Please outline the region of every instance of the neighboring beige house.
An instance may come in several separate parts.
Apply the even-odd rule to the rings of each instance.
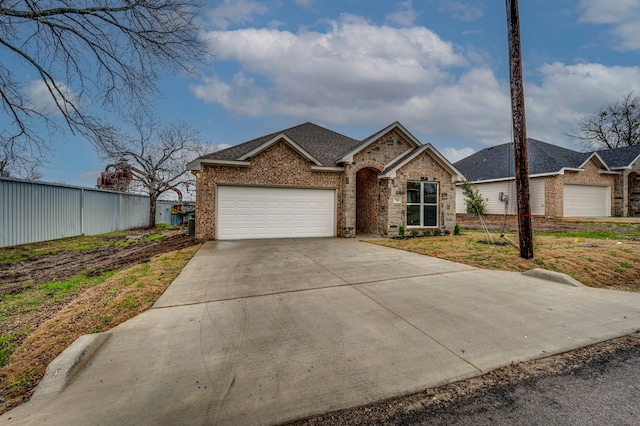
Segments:
[[[598,152],[582,153],[528,138],[529,179],[530,187],[530,206],[532,215],[551,217],[606,217],[620,214],[615,208],[618,203],[614,199],[616,181],[619,177],[620,173],[611,169]],[[513,162],[513,144],[509,143],[484,149],[454,164],[454,165],[469,181],[474,182],[487,202],[487,214],[516,214],[517,209]],[[461,188],[457,188],[457,213],[466,213],[466,206]]]
[[[196,176],[196,237],[203,239],[236,239],[333,236],[354,237],[358,234],[398,235],[402,228],[407,232],[437,229],[452,229],[455,225],[456,192],[455,183],[462,177],[458,170],[429,144],[423,144],[397,121],[361,142],[311,123],[307,123],[261,137],[196,159],[187,166]]]

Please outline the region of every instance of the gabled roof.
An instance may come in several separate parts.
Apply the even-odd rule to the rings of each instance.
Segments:
[[[601,164],[602,168],[608,170],[607,164],[595,153],[583,153],[529,138],[527,139],[528,145],[529,175],[561,174],[566,170],[582,170],[587,162],[594,157]],[[480,151],[455,163],[454,166],[470,181],[485,181],[496,180],[515,177],[513,143],[508,143],[487,148]]]
[[[248,141],[235,146],[200,157],[187,165],[188,170],[199,168],[200,163],[205,162],[228,164],[248,164],[250,158],[278,141],[283,140],[291,146],[314,165],[321,167],[338,167],[335,159],[339,157],[361,143],[361,142],[309,122]]]
[[[343,163],[351,162],[355,154],[363,150],[390,131],[396,130],[402,133],[413,147],[386,165],[384,171],[378,176],[382,177],[395,177],[395,172],[423,152],[428,150],[439,164],[452,174],[454,180],[461,179],[463,175],[430,144],[423,145],[397,121],[361,141],[356,140],[311,123],[306,123],[278,132],[273,133],[199,158],[187,164],[187,170],[201,170],[203,163],[221,164],[235,166],[249,166],[251,158],[275,143],[283,141],[294,149],[311,163],[312,169],[331,170],[339,171],[344,170]]]
[[[637,161],[640,156],[640,145],[633,145],[633,146],[597,151],[596,153],[602,158],[611,169],[629,169]]]
[[[413,136],[403,125],[396,121],[380,131],[364,139],[360,144],[356,146],[348,153],[337,160],[338,163],[349,163],[353,161],[353,156],[357,153],[365,149],[381,137],[393,130],[399,130],[406,136],[408,141],[414,148],[422,146],[418,139]]]

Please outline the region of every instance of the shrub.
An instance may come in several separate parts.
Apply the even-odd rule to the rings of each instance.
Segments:
[[[457,223],[454,228],[453,233],[455,235],[460,235],[461,231],[461,229],[459,225]]]

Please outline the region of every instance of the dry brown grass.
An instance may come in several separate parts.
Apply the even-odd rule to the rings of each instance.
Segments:
[[[0,370],[0,378],[2,385],[2,401],[0,405],[0,412],[4,412],[29,398],[36,385],[43,376],[48,364],[76,339],[82,335],[105,331],[149,309],[175,278],[200,246],[193,246],[188,248],[159,255],[152,258],[150,262],[141,264],[122,270],[103,282],[80,293],[51,318],[40,324],[9,357],[6,364]]]
[[[412,238],[404,240],[381,240],[369,241],[372,243],[462,263],[486,269],[491,269],[522,272],[535,268],[541,268],[568,274],[587,286],[640,292],[640,242],[626,238],[616,239],[582,238],[547,236],[534,236],[534,260],[525,260],[519,257],[519,251],[511,246],[500,246],[477,243],[481,240],[486,240],[486,233],[472,231],[467,231],[458,236],[426,237]],[[517,235],[507,234],[508,239],[517,242]],[[499,234],[493,234],[492,238],[498,240]]]

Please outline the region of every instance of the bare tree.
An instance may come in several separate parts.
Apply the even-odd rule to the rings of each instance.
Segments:
[[[576,120],[577,127],[568,135],[579,140],[587,150],[609,149],[630,146],[640,144],[640,98],[630,91],[619,100],[602,108],[595,114],[583,117]]]
[[[108,142],[104,141],[100,148],[103,157],[114,162],[117,170],[126,172],[132,181],[130,187],[128,181],[123,185],[114,184],[121,190],[126,190],[148,194],[150,199],[149,226],[155,226],[157,200],[168,191],[176,192],[181,199],[183,193],[193,194],[195,187],[195,177],[186,170],[186,164],[196,158],[206,153],[215,151],[214,147],[205,143],[201,137],[200,132],[184,122],[162,123],[154,117],[136,115],[132,120],[133,134],[119,137]]]
[[[30,180],[39,180],[42,176],[39,165],[44,162],[44,152],[36,147],[37,152],[26,152],[10,141],[3,141],[6,143],[0,143],[0,177],[18,177]]]
[[[24,164],[39,165],[46,156],[28,156],[46,151],[53,133],[63,129],[82,135],[94,144],[112,137],[113,128],[104,121],[105,112],[116,113],[143,108],[148,97],[155,93],[159,69],[190,70],[193,64],[205,57],[204,43],[199,37],[196,22],[198,0],[89,0],[81,2],[70,0],[0,1],[0,54],[5,59],[0,65],[0,100],[7,124],[0,131],[0,143],[5,151],[14,153],[0,158],[8,169],[16,159]]]

